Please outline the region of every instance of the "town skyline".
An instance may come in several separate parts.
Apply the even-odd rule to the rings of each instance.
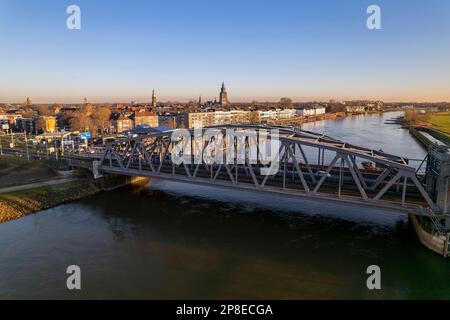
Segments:
[[[200,94],[196,99],[193,97],[189,98],[185,97],[181,99],[175,99],[171,97],[161,96],[156,97],[157,93],[156,89],[150,90],[151,94],[150,97],[146,97],[142,96],[141,99],[136,99],[131,97],[113,100],[100,100],[102,99],[92,100],[86,97],[77,100],[63,101],[38,100],[37,102],[33,97],[28,96],[22,101],[0,101],[0,103],[7,104],[21,104],[25,102],[27,104],[83,104],[88,103],[100,104],[123,103],[125,104],[130,103],[152,104],[156,103],[156,99],[162,103],[186,103],[198,101],[198,99],[204,102],[208,101],[215,102],[222,104],[222,91],[225,90],[227,104],[252,103],[252,102],[265,103],[276,103],[280,101],[280,99],[287,98],[291,99],[293,103],[317,102],[344,101],[384,101],[390,103],[448,103],[448,100],[436,100],[432,101],[428,100],[388,100],[380,99],[375,97],[371,98],[341,98],[331,97],[319,99],[312,99],[293,98],[290,96],[275,97],[271,99],[263,99],[259,98],[230,101],[224,80],[222,83],[221,88],[217,95],[206,97]]]

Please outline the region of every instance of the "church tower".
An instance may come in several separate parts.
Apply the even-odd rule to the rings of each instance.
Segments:
[[[224,83],[222,83],[222,85],[220,95],[220,101],[219,101],[221,106],[225,106],[228,105],[229,101],[228,102],[228,97],[226,89]]]
[[[155,92],[155,90],[153,90],[152,93],[152,104],[151,102],[152,107],[156,107],[157,105],[157,100]]]

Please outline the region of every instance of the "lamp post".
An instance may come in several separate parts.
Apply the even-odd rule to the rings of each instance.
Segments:
[[[25,136],[25,143],[27,158],[28,161],[30,161],[30,157],[28,147],[28,143],[26,130],[24,134]]]

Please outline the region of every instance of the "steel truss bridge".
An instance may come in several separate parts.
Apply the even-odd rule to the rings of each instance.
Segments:
[[[261,169],[267,167],[258,156],[256,163],[249,160],[248,153],[253,140],[245,138],[246,157],[223,164],[202,162],[194,164],[195,152],[202,153],[217,137],[211,137],[199,144],[195,137],[194,130],[189,130],[190,141],[172,139],[173,130],[142,135],[117,140],[107,145],[103,152],[95,154],[72,154],[71,165],[91,168],[96,177],[106,174],[149,177],[205,185],[269,193],[321,201],[338,202],[367,207],[381,208],[404,213],[430,217],[436,228],[442,230],[440,219],[446,215],[426,191],[424,176],[418,173],[420,168],[416,169],[408,164],[408,159],[390,154],[353,145],[327,136],[288,127],[281,127],[242,125],[226,125],[203,128],[203,133],[208,129],[212,129],[223,137],[223,154],[230,148],[237,152],[238,140],[232,139],[227,141],[226,137],[231,129],[241,134],[279,130],[279,169],[275,174],[263,176],[259,174]],[[182,155],[192,159],[176,165],[172,160],[172,152],[176,152],[177,143],[189,143],[192,147],[192,153]],[[372,163],[372,168],[365,169],[362,162]],[[272,139],[269,133],[267,139]]]

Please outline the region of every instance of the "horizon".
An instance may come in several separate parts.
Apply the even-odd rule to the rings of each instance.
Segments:
[[[291,99],[293,104],[312,103],[328,103],[332,103],[353,102],[372,102],[381,101],[386,104],[439,104],[441,103],[449,105],[450,101],[411,101],[386,101],[379,99],[334,99],[333,98],[326,100],[303,100],[303,101]],[[83,98],[79,101],[60,102],[56,101],[52,102],[35,102],[32,97],[27,97],[21,102],[16,101],[14,102],[4,102],[0,101],[0,104],[5,105],[22,105],[26,104],[26,99],[31,98],[33,103],[29,106],[38,105],[84,105]],[[102,104],[106,105],[121,104],[131,104],[134,102],[139,105],[142,104],[151,104],[151,100],[143,101],[134,100],[124,101],[92,101],[88,100],[87,104]],[[290,97],[281,97],[277,100],[259,100],[237,101],[230,101],[229,105],[240,104],[249,104],[253,102],[262,104],[267,103],[273,104],[280,103],[280,98],[292,98]],[[177,103],[184,104],[197,101],[195,99],[185,100],[176,100],[172,99],[168,100],[162,100],[158,99],[158,103],[168,104],[169,103]],[[214,99],[206,101],[202,99],[203,102],[215,101]]]
[[[225,81],[231,103],[247,103],[253,101],[278,101],[282,97],[290,97],[294,102],[370,100],[431,103],[450,102],[450,18],[450,2],[432,0],[427,2],[400,0],[395,2],[383,0],[375,1],[381,8],[381,30],[370,30],[366,27],[367,7],[373,2],[364,0],[305,2],[287,0],[260,3],[256,1],[219,3],[200,0],[192,3],[176,0],[169,3],[158,1],[147,2],[135,0],[124,5],[118,2],[75,0],[81,11],[81,30],[70,30],[66,27],[68,1],[45,0],[38,3],[21,0],[0,0],[0,36],[4,41],[4,49],[0,53],[0,61],[4,62],[0,84],[0,103],[20,103],[29,97],[37,104],[79,104],[85,96],[92,103],[114,103],[118,101],[150,101],[153,87],[160,101],[196,101],[200,95],[205,102],[219,96],[220,84]]]

